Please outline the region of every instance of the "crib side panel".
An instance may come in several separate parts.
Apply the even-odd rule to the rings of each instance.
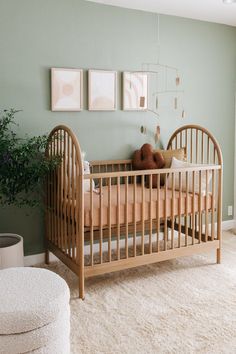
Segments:
[[[53,129],[49,136],[46,154],[49,158],[57,156],[60,161],[57,167],[47,176],[46,187],[46,213],[45,217],[46,231],[46,246],[49,246],[50,250],[65,262],[69,262],[76,270],[83,269],[84,228],[83,211],[84,196],[83,189],[83,166],[81,152],[79,144],[76,138],[70,129],[65,126],[59,126]]]
[[[96,177],[99,181],[98,187],[95,194],[91,189],[88,193],[86,207],[90,214],[86,216],[85,236],[89,243],[89,249],[85,256],[85,276],[90,276],[128,267],[155,261],[172,258],[182,255],[194,253],[208,247],[217,248],[219,244],[218,235],[214,227],[210,226],[210,221],[217,222],[215,209],[218,204],[218,191],[216,187],[216,180],[220,178],[221,166],[213,165],[190,168],[137,171],[129,171],[111,172],[87,175],[85,178],[89,180],[92,189],[91,181]],[[165,185],[160,184],[162,180],[166,181]]]

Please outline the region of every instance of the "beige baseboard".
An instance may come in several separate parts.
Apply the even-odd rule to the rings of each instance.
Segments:
[[[230,219],[232,220],[227,220],[222,222],[222,230],[224,231],[229,230],[236,227],[236,219]]]

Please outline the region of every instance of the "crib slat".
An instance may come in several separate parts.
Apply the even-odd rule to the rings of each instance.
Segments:
[[[46,208],[45,211],[45,231],[46,239],[50,240],[50,236],[49,221],[49,206],[50,208],[49,195],[50,191],[49,188],[50,178],[50,174],[47,174],[45,182],[45,195],[44,200]],[[45,263],[47,264],[49,261],[49,255],[47,251],[46,250],[45,257]],[[49,143],[48,146],[46,148],[46,157],[49,157],[50,159],[49,148]]]
[[[210,150],[210,138],[208,135],[207,144],[207,163],[209,164]]]
[[[62,160],[59,171],[59,186],[60,190],[59,195],[60,211],[59,216],[60,214],[60,225],[59,242],[59,248],[62,249],[63,249],[63,203],[63,162],[63,154],[64,154],[62,146],[63,146],[63,141],[62,132],[60,129],[60,152]]]
[[[186,151],[186,155],[188,155],[188,129],[186,129],[185,132],[185,141]]]
[[[175,174],[173,171],[172,176],[172,184],[171,188],[172,190],[171,207],[171,249],[175,248],[174,247],[174,227],[175,219],[174,215],[175,205]]]
[[[193,130],[192,128],[191,128],[190,132],[191,130],[190,143],[190,161],[192,164],[193,156]]]
[[[69,213],[69,218],[68,223],[70,224],[70,228],[71,250],[71,258],[73,261],[74,255],[74,227],[72,221],[72,214],[73,210],[72,207],[74,199],[73,200],[72,191],[72,185],[74,178],[73,174],[71,173],[73,172],[72,167],[72,159],[73,143],[71,137],[70,138],[70,184],[69,186],[70,190],[70,194]]]
[[[90,258],[91,262],[90,263],[92,267],[93,265],[93,257],[94,259],[93,252],[94,234],[93,221],[93,181],[94,180],[90,179]]]
[[[111,261],[111,181],[112,183],[110,176],[108,179],[108,230],[109,228],[108,235],[108,257],[110,263]]]
[[[201,149],[201,163],[204,163],[204,133],[202,130],[202,140],[201,144],[202,142]]]
[[[68,133],[66,132],[64,132],[64,137],[65,141],[64,143],[65,151],[65,155],[64,162],[65,160],[64,171],[64,216],[64,234],[65,248],[65,252],[68,256],[69,254],[69,239],[68,220],[68,175],[68,169],[67,171],[68,164],[68,160],[67,162],[68,156]]]
[[[69,224],[68,205],[69,205],[68,201],[69,193],[69,182],[70,184],[68,173],[68,163],[69,165],[68,156],[68,134],[69,133],[65,132],[65,140],[64,144],[65,148],[65,161],[64,180],[65,185],[64,194],[64,198],[65,214],[64,223],[65,233],[64,238],[65,236],[65,241],[66,253],[69,257],[70,254],[70,243]]]
[[[62,198],[61,194],[62,188],[61,182],[62,184],[61,178],[62,160],[61,161],[57,170],[57,181],[58,179],[57,188],[57,217],[58,215],[57,222],[57,244],[60,249],[61,247],[61,234],[62,216],[61,208]],[[62,141],[60,132],[58,129],[57,136],[57,140],[58,152],[61,159],[63,158],[62,153]]]
[[[126,176],[125,179],[125,219],[126,225],[125,230],[126,228],[125,235],[125,250],[126,258],[128,258],[128,176]]]
[[[66,194],[67,190],[66,183],[66,173],[67,175],[66,166],[66,141],[67,141],[66,137],[66,133],[64,130],[64,148],[63,167],[63,247],[64,253],[68,254],[67,253],[68,249],[67,244],[67,224],[66,219],[67,221],[66,206],[66,198],[67,198]]]
[[[185,246],[188,246],[188,212],[189,196],[189,175],[187,171],[186,174],[186,199],[185,216]]]
[[[75,157],[74,146],[72,143],[72,179],[71,183],[72,193],[72,200],[71,213],[72,213],[71,217],[72,227],[72,257],[74,261],[75,259],[75,208],[74,201],[76,200],[75,197]]]
[[[195,171],[193,171],[192,174],[192,245],[194,245],[195,241]]]
[[[53,191],[53,230],[53,241],[55,245],[57,242],[57,222],[56,205],[57,196],[56,193],[56,170],[54,169],[52,174],[53,178],[53,187],[52,185]],[[56,143],[54,138],[53,141],[53,156],[56,156]]]
[[[221,245],[222,239],[221,241],[222,225],[222,172],[221,168],[218,172],[218,190],[217,197],[218,195],[217,206],[217,239],[219,240],[220,246],[217,250],[217,263],[219,264],[221,261]]]
[[[152,251],[152,195],[153,175],[150,175],[150,181],[149,188],[150,194],[149,198],[150,196],[149,211],[149,252],[151,255]]]
[[[52,172],[50,172],[48,178],[48,209],[47,211],[49,224],[48,226],[48,230],[49,234],[48,234],[50,242],[52,239],[52,204],[52,196],[51,198],[52,192]],[[52,145],[50,142],[49,147],[49,155],[51,158],[52,154]]]
[[[199,235],[198,239],[199,243],[201,243],[202,231],[202,173],[203,172],[199,171],[199,206],[198,204],[199,208],[199,214],[198,212],[199,223]]]
[[[115,171],[114,164],[112,164],[111,167],[111,171],[114,172]],[[112,178],[112,182],[111,180],[112,186],[114,183],[114,178]]]
[[[53,206],[53,186],[52,182],[53,178],[53,173],[54,172],[50,171],[50,179],[51,183],[49,191],[49,195],[50,211],[50,239],[53,243],[54,235],[54,223]],[[53,150],[52,144],[51,142],[50,147],[51,153],[50,151],[51,156],[53,155],[52,148]]]
[[[51,241],[54,242],[54,219],[53,202],[53,194],[54,188],[53,183],[50,188],[50,218],[51,230],[50,235],[51,233]],[[51,171],[50,174],[50,180],[53,181],[53,171]],[[53,145],[52,142],[50,147],[51,149],[51,155],[53,155]]]
[[[70,213],[71,207],[70,209],[71,193],[71,165],[70,146],[70,137],[68,133],[67,135],[67,194],[68,198],[67,207],[67,225],[68,237],[68,254],[71,259],[72,257],[72,253],[71,234],[71,217]]]
[[[48,174],[46,178],[45,192],[46,192],[45,198],[46,208],[45,213],[46,211],[46,223],[45,225],[46,239],[50,240],[50,216],[49,212],[50,208],[50,202],[49,198],[50,192],[50,174]],[[48,263],[49,261],[48,257],[48,253],[46,251],[45,258],[45,262]],[[49,149],[49,147],[46,148],[48,149],[47,152]],[[46,156],[50,156],[49,154]]]
[[[167,236],[168,238],[167,231],[168,233],[167,226],[167,182],[166,184],[167,178],[167,174],[165,174],[165,178],[164,195],[164,250],[167,250]]]
[[[56,241],[56,245],[59,246],[60,230],[60,209],[59,211],[60,203],[60,170],[61,162],[56,169],[56,175],[55,173],[56,183],[56,206],[57,224],[57,230]],[[58,132],[57,131],[56,139],[57,153],[60,157],[60,147],[59,143]],[[51,182],[51,176],[50,178],[50,184]],[[51,188],[50,185],[49,188]]]
[[[103,249],[102,245],[103,241],[103,193],[102,182],[102,178],[99,178],[99,225],[100,223],[99,232],[99,250],[100,262],[102,265],[103,261]]]
[[[76,160],[75,169],[76,189],[75,193],[76,197],[75,212],[75,216],[79,215],[79,211],[80,213],[78,202],[79,198],[81,198],[80,191],[80,187],[78,182],[79,178],[79,166],[77,158]],[[76,236],[75,234],[76,240],[76,264],[80,264],[80,259],[82,251],[80,245],[80,235],[79,224],[77,220],[75,225],[76,229]]]
[[[205,171],[206,175],[206,183],[205,188],[206,188],[205,205],[205,242],[209,241],[208,240],[208,232],[209,234],[208,225],[209,221],[208,220],[208,171],[209,170]]]
[[[141,237],[141,248],[142,256],[144,253],[144,244],[145,230],[145,226],[144,222],[145,218],[145,186],[144,175],[142,175],[141,178],[142,197],[142,218],[141,222],[142,226]]]
[[[117,177],[117,258],[119,261],[120,257],[120,177]]]
[[[212,197],[211,214],[211,240],[213,241],[215,237],[215,170],[212,170]]]
[[[136,206],[137,198],[136,193],[137,195],[136,188],[137,190],[136,183],[136,176],[133,177],[134,188],[134,192],[133,199],[134,197],[133,209],[134,221],[133,219],[134,224],[133,237],[133,254],[135,258],[136,256],[136,234],[137,230],[136,225]]]
[[[58,203],[58,193],[57,195],[58,185],[57,181],[58,175],[58,166],[53,172],[53,174],[49,173],[49,176],[47,177],[48,191],[48,196],[46,196],[47,199],[50,207],[48,210],[47,214],[49,222],[51,223],[50,216],[52,209],[52,205],[50,204],[51,202],[49,198],[51,193],[50,189],[53,189],[54,198],[53,201],[53,211],[55,216],[54,225],[55,230],[54,239],[54,244],[58,246],[58,232],[59,234],[58,222],[59,218],[58,217],[58,207],[57,209]],[[58,146],[57,141],[54,136],[54,140],[53,144],[55,148],[54,147],[54,152],[52,155],[52,143],[51,141],[49,145],[48,156],[51,158],[53,156],[55,157],[58,153],[57,144]],[[46,226],[48,227],[50,224]],[[51,227],[52,229],[52,224]]]
[[[158,174],[157,177],[157,193],[156,210],[156,223],[157,241],[157,252],[159,252],[160,248],[160,244],[159,240],[160,234],[160,174]]]
[[[180,249],[181,245],[181,221],[182,223],[181,217],[182,201],[182,174],[183,173],[179,172],[179,199],[178,222],[178,246]]]
[[[61,219],[60,217],[61,223],[61,230],[60,241],[61,245],[60,247],[62,250],[63,251],[63,218],[63,161],[64,157],[63,142],[62,143],[61,152],[62,156],[62,160],[60,174],[61,186],[60,197],[61,215]],[[61,130],[61,140],[63,140],[63,134]]]

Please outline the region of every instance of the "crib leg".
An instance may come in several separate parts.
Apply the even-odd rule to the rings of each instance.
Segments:
[[[221,262],[221,248],[219,248],[216,250],[216,254],[217,264],[220,264]]]
[[[49,251],[50,250],[46,249],[45,254],[45,264],[49,265],[50,263],[49,255]]]
[[[79,281],[79,298],[83,300],[85,299],[84,288],[84,275],[82,274],[80,274]]]

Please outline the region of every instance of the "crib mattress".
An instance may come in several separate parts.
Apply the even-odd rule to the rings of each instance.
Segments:
[[[164,188],[160,188],[159,199],[159,204],[158,199],[157,189],[153,188],[152,191],[152,206],[150,209],[150,189],[145,187],[144,200],[144,220],[146,221],[150,219],[150,211],[152,219],[155,219],[159,209],[159,218],[171,217],[172,213],[172,205],[174,206],[174,216],[185,215],[187,211],[189,214],[193,212],[199,212],[199,198],[201,198],[201,211],[212,209],[213,199],[210,193],[206,196],[195,194],[193,199],[193,194],[188,192],[188,199],[186,192],[175,191],[174,199],[172,203],[172,190],[167,190],[166,194]],[[141,185],[136,184],[136,205],[134,209],[134,184],[128,184],[128,192],[126,197],[126,186],[121,184],[120,187],[120,196],[118,200],[117,185],[112,185],[111,190],[110,215],[111,225],[124,224],[126,223],[126,211],[128,218],[128,223],[134,222],[134,215],[137,222],[141,222],[143,210],[142,203],[142,189]],[[102,189],[102,195],[93,192],[93,206],[92,211],[93,227],[105,226],[108,226],[109,220],[109,210],[108,187],[104,186]],[[84,225],[89,228],[91,219],[90,191],[84,194]],[[127,200],[128,210],[126,210],[126,198]],[[100,209],[100,196],[102,208]],[[182,200],[180,204],[179,198]]]

